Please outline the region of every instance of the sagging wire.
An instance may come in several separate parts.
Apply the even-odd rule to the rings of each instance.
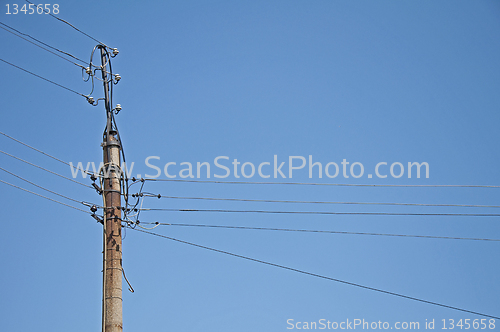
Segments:
[[[125,274],[123,266],[122,267],[122,274],[127,283],[129,287],[128,291],[129,290],[132,294],[133,293],[135,292],[131,284],[128,280]]]
[[[141,186],[138,193],[141,193],[145,183],[145,181],[137,182],[135,178],[131,178],[133,182],[129,185],[125,185],[126,189],[126,194],[124,194],[125,199],[126,203],[122,209],[124,214],[124,218],[127,222],[127,226],[133,228],[135,227],[138,221],[139,215],[141,211],[144,199],[143,195],[135,194],[130,195],[135,199],[135,204],[130,204],[128,200],[129,193],[130,189],[133,185],[141,183]],[[134,214],[129,214],[129,212],[137,212]],[[137,208],[139,205],[140,204],[140,208]],[[129,180],[126,177],[124,178]]]
[[[138,223],[137,222],[137,226],[143,229],[148,230],[152,230],[159,226],[160,225],[157,221],[156,224],[156,225],[150,228],[149,228],[142,226]]]
[[[157,222],[155,226],[150,228],[140,225],[139,215],[143,209],[144,197],[150,197],[151,193],[143,192],[143,190],[145,183],[144,179],[136,179],[135,177],[131,177],[132,182],[129,186],[128,184],[124,186],[127,191],[123,196],[126,197],[126,203],[124,207],[122,207],[123,215],[123,220],[126,224],[123,225],[123,227],[130,228],[134,229],[135,227],[139,227],[146,230],[151,230],[159,226],[161,224]],[[137,193],[130,195],[135,201],[134,203],[130,203],[128,199],[129,193],[132,186],[137,184],[141,184],[141,185]],[[128,180],[125,176],[124,178]]]
[[[164,224],[157,222],[148,222],[145,224],[154,224],[155,226],[149,228],[147,227],[142,226],[140,221],[138,220],[136,220],[132,225],[128,225],[127,227],[135,230],[136,226],[145,230],[152,230],[161,225],[165,225]]]
[[[137,226],[144,229],[150,230],[156,228],[157,226],[152,227],[154,228],[147,228],[140,225],[139,216],[141,211],[148,210],[143,208],[144,198],[147,197],[156,197],[160,198],[162,195],[154,195],[148,192],[142,192],[145,184],[145,180],[143,178],[139,179],[132,177],[131,179],[133,183],[128,187],[129,191],[133,184],[141,183],[141,186],[138,192],[131,195],[131,197],[136,199],[135,204],[129,208],[127,205],[126,213],[127,212],[131,211],[136,213],[128,216],[131,217],[135,220],[128,219],[132,223],[127,226],[134,228]]]
[[[129,210],[137,213],[133,214],[132,214],[128,216],[134,218],[138,221],[139,215],[143,209],[142,208],[144,200],[144,197],[140,197],[142,198],[138,198],[138,201],[140,201],[140,207],[138,208],[136,208],[137,204],[132,208]]]

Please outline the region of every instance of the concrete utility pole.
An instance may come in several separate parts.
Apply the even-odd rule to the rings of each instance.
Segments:
[[[104,174],[103,183],[103,192],[105,204],[104,209],[104,241],[103,256],[104,260],[103,295],[103,332],[123,332],[122,306],[122,249],[121,226],[121,182],[120,153],[121,149],[120,142],[117,138],[117,131],[113,128],[112,117],[112,109],[109,94],[109,85],[114,83],[108,81],[109,77],[107,73],[106,66],[109,59],[106,50],[104,46],[99,46],[101,54],[102,77],[104,82],[105,103],[107,118],[107,123],[102,145],[103,149]]]

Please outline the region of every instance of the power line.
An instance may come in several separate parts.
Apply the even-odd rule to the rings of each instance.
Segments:
[[[5,169],[1,167],[0,166],[0,170],[1,170],[7,173],[24,181],[43,190],[44,190],[53,194],[72,201],[75,202],[85,205],[83,201],[79,201],[75,199],[69,197],[58,193],[43,187],[28,180]]]
[[[160,195],[156,195],[148,193],[135,194],[136,195],[148,197],[162,198],[175,199],[198,200],[223,201],[253,202],[276,203],[287,203],[310,204],[334,204],[357,205],[379,205],[402,206],[418,206],[441,207],[463,207],[486,208],[500,208],[500,206],[496,205],[479,205],[457,204],[435,204],[413,203],[402,203],[370,202],[353,202],[331,201],[308,201],[286,200],[276,200],[254,199],[225,198],[199,197],[168,196]]]
[[[190,197],[168,196],[160,196],[161,197],[169,198],[188,199],[220,200],[237,201],[271,202],[296,203],[310,203],[333,204],[355,204],[378,205],[404,205],[427,206],[447,206],[451,207],[455,206],[466,207],[473,207],[496,208],[500,206],[478,205],[443,204],[429,204],[407,203],[385,203],[363,202],[324,202],[302,201],[271,200],[256,200],[244,199],[222,198],[210,198]],[[0,131],[0,134],[16,142],[66,165],[71,167],[70,164],[62,160],[44,152],[29,145]],[[152,197],[158,197],[157,195],[149,194],[143,194],[141,195]],[[234,183],[232,182],[214,181],[218,183]],[[254,182],[242,182],[240,183],[259,184]],[[315,184],[318,185],[337,185],[335,184]],[[179,181],[192,181],[190,180],[176,180]],[[262,182],[265,184],[274,184],[272,183]],[[155,179],[143,179],[146,180],[157,180]],[[206,181],[195,181],[198,182],[208,182]],[[286,185],[291,183],[282,183]],[[199,210],[190,210],[193,211],[201,211]],[[490,216],[497,216],[495,215],[487,215]]]
[[[0,130],[0,134],[14,141],[31,149],[44,155],[72,168],[72,169],[76,169],[78,171],[79,168],[67,162],[62,160],[42,151],[27,144],[2,132]],[[82,173],[85,173],[89,175],[93,175],[97,177],[102,177],[102,175],[91,172],[81,169]],[[75,181],[75,182],[79,183],[76,181]]]
[[[0,131],[0,134],[14,141],[31,149],[42,154],[55,160],[66,165],[71,167],[72,165],[67,162],[64,161],[51,155],[33,147],[27,144],[8,135]]]
[[[320,230],[277,228],[259,227],[237,226],[216,225],[198,224],[163,223],[155,222],[141,222],[137,224],[145,224],[167,226],[195,227],[206,228],[236,229],[247,230],[260,230],[273,231],[296,232],[321,233],[336,234],[359,235],[384,236],[395,237],[423,238],[438,239],[464,240],[487,241],[500,242],[500,239],[482,238],[474,238],[454,237],[442,236],[420,235],[396,234],[361,232],[338,231],[324,230]]]
[[[31,163],[20,158],[0,150],[0,153],[2,153],[13,158],[23,162],[32,166],[36,167],[45,171],[52,174],[56,175],[60,177],[78,184],[93,189],[93,187],[89,185],[85,184],[75,180],[62,175],[44,168],[35,164]]]
[[[35,43],[21,36],[22,35],[29,37],[30,38],[38,42],[39,43],[51,48],[61,53],[69,56],[75,59],[84,63],[86,62],[66,52],[62,51],[43,42],[27,34],[21,32],[1,22],[0,23],[0,24],[9,28],[15,31],[21,35],[19,35],[5,28],[0,26],[0,28],[1,28],[10,33],[36,46],[41,48],[46,51],[59,57],[79,67],[85,69],[85,67],[70,60]]]
[[[402,213],[380,212],[341,212],[319,211],[281,211],[259,210],[236,210],[214,209],[184,209],[162,208],[141,208],[135,210],[144,211],[155,211],[178,212],[206,212],[229,213],[253,213],[276,214],[295,214],[328,215],[381,215],[388,216],[386,215],[395,216],[457,216],[480,217],[500,217],[500,214],[486,214],[464,213]]]
[[[0,180],[0,182],[21,190],[46,199],[54,202],[71,208],[76,210],[84,212],[88,214],[92,215],[92,213],[84,210],[67,204],[53,199],[42,195],[23,188],[12,184],[2,180]]]
[[[449,187],[472,188],[500,188],[500,186],[490,185],[410,185],[378,184],[351,184],[329,183],[312,183],[290,182],[256,182],[234,181],[226,181],[204,180],[191,180],[169,179],[156,179],[145,178],[144,181],[176,182],[203,183],[232,184],[274,185],[302,185],[325,186],[335,186],[358,187],[420,187],[424,188],[429,187],[441,187],[445,188]]]
[[[302,270],[257,259],[209,247],[163,235],[145,230],[134,228],[133,230],[156,236],[170,240],[207,250],[243,259],[286,270],[292,271],[306,275],[328,280],[353,286],[373,291],[420,302],[432,305],[446,308],[454,310],[473,314],[496,319],[500,319],[500,317],[498,317],[469,310],[443,304],[422,299],[401,294],[384,290],[355,283],[330,277]]]
[[[13,64],[7,61],[0,58],[0,62],[1,61],[10,65],[21,70],[30,74],[46,81],[60,87],[65,89],[69,91],[79,95],[87,99],[88,99],[88,97],[76,91],[66,87],[62,85],[52,81],[34,73],[27,70],[23,68]]]
[[[77,31],[88,37],[93,40],[102,45],[108,48],[111,48],[106,45],[98,40],[94,38],[88,34],[77,28],[75,26],[64,20],[59,18],[48,11],[45,13],[47,13],[54,18],[68,25]],[[29,2],[27,3],[34,4],[28,0],[25,1]],[[44,10],[45,12],[45,9]]]

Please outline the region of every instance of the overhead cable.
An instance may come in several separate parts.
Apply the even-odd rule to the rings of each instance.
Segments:
[[[184,209],[162,208],[142,208],[136,210],[147,211],[155,211],[178,212],[206,212],[229,213],[253,213],[276,214],[297,214],[320,215],[379,215],[388,216],[386,215],[395,216],[456,216],[479,217],[500,217],[500,214],[487,214],[465,213],[403,213],[381,212],[341,212],[319,211],[281,211],[259,210],[236,210],[214,209]]]
[[[31,149],[57,161],[73,168],[77,168],[76,167],[67,162],[64,161],[51,155],[31,146],[23,142],[4,133],[0,131],[0,134],[14,141]],[[92,174],[94,173],[83,170],[81,171],[87,173],[85,174],[94,175]],[[95,174],[96,177],[100,177],[102,175],[99,175]]]
[[[133,230],[141,232],[174,241],[214,252],[220,253],[231,256],[263,264],[298,273],[332,281],[349,285],[364,289],[386,294],[415,301],[454,310],[496,319],[500,319],[500,317],[490,315],[444,304],[401,294],[372,287],[326,276],[290,267],[241,255],[206,246],[201,245],[190,242],[167,236],[145,230],[134,228]]]
[[[53,199],[42,195],[23,188],[12,184],[2,180],[0,180],[0,182],[21,190],[46,199],[54,202],[71,208],[76,210],[84,212],[88,214],[92,215],[93,213],[67,204]]]
[[[17,32],[18,34],[1,26],[0,27],[2,29],[24,40],[25,40],[34,45],[69,62],[81,68],[86,69],[83,65],[76,63],[50,50],[35,43],[26,38],[22,37],[20,34],[27,36],[32,39],[36,41],[61,53],[69,56],[75,59],[84,63],[86,62],[66,52],[62,51],[43,42],[35,38],[21,32],[1,22],[0,23],[0,24],[9,28]]]
[[[77,31],[88,37],[98,43],[106,47],[111,48],[106,45],[88,34],[77,28],[75,26],[68,22],[54,15],[48,11],[46,13],[53,17],[54,18],[68,25]],[[29,3],[31,4],[35,4],[27,0],[25,1]],[[45,11],[45,9],[43,10]]]
[[[89,185],[85,184],[75,180],[62,175],[44,168],[35,164],[29,162],[20,158],[0,150],[0,153],[2,153],[13,158],[23,162],[32,166],[36,167],[45,171],[52,174],[60,177],[78,184],[93,189],[93,187]]]
[[[146,224],[166,226],[196,227],[205,228],[235,229],[246,230],[258,230],[273,231],[296,232],[319,233],[337,234],[358,235],[383,236],[394,237],[419,238],[441,239],[462,240],[489,241],[500,242],[500,239],[482,238],[453,237],[445,236],[420,235],[398,234],[377,233],[369,232],[355,232],[343,231],[321,230],[299,229],[279,228],[259,227],[237,226],[219,225],[197,224],[170,223],[150,222],[144,222],[140,221],[139,225]]]
[[[1,167],[0,166],[0,170],[1,170],[30,184],[48,192],[66,199],[75,202],[85,205],[88,205],[81,201],[77,200],[59,193],[53,191],[34,183],[26,179],[7,170]]]
[[[204,180],[191,180],[169,179],[161,179],[145,178],[145,181],[173,182],[200,183],[234,184],[241,184],[264,185],[301,185],[324,186],[334,186],[357,187],[413,187],[430,188],[439,187],[446,188],[450,187],[453,188],[457,187],[464,188],[500,188],[500,186],[494,185],[425,185],[417,185],[403,184],[399,185],[393,184],[352,184],[330,183],[288,182],[256,182],[234,181],[226,181]]]
[[[278,200],[256,199],[225,198],[201,197],[170,196],[147,193],[135,194],[146,197],[174,199],[197,200],[224,201],[252,202],[275,203],[287,203],[310,204],[323,204],[356,205],[379,205],[402,206],[449,207],[463,207],[486,208],[500,208],[498,205],[479,205],[457,204],[436,204],[414,203],[370,202],[354,202],[332,201],[308,201],[286,200]]]
[[[87,101],[89,97],[76,91],[66,87],[62,85],[52,81],[34,73],[16,65],[9,62],[5,60],[1,59],[0,60],[1,61],[10,65],[25,72],[44,80],[55,85],[65,89],[69,91],[79,95],[87,99]]]

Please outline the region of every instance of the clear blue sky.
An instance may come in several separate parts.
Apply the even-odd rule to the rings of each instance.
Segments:
[[[159,156],[153,163],[162,168],[168,162],[177,162],[171,173],[178,174],[180,162],[210,162],[213,174],[224,174],[212,164],[216,156],[229,156],[229,162],[271,163],[266,171],[271,174],[274,155],[283,163],[285,178],[235,178],[233,174],[222,181],[430,185],[500,185],[499,165],[500,79],[500,4],[496,1],[105,1],[59,2],[59,17],[121,52],[112,60],[113,70],[123,78],[114,90],[114,101],[124,107],[117,119],[127,160],[135,162],[133,176],[156,173],[144,164],[147,156]],[[129,293],[124,283],[124,331],[287,331],[287,320],[314,322],[362,319],[371,322],[420,322],[420,328],[433,319],[440,330],[443,321],[485,318],[268,266],[129,230],[123,244],[123,265],[136,293]],[[380,236],[161,226],[153,230],[160,234],[329,277],[500,317],[499,242]],[[101,325],[102,229],[90,216],[0,183],[3,212],[0,239],[0,331],[98,331]],[[91,107],[83,97],[50,84],[1,62],[2,132],[69,162],[99,162],[102,157],[101,141],[105,120],[104,107]],[[499,217],[460,216],[395,216],[172,212],[143,212],[140,220],[160,222],[500,239]],[[362,187],[211,184],[167,182],[147,183],[143,190],[169,196],[210,197],[278,200],[499,205],[499,188]],[[412,213],[500,213],[500,208],[333,205],[145,199],[144,208]],[[91,85],[82,81],[79,68],[0,29],[1,58],[83,94],[89,93]],[[1,1],[1,22],[87,61],[95,42],[48,15],[6,14],[7,2]],[[81,201],[102,203],[96,192],[49,174],[1,154],[0,166],[46,188]],[[288,156],[312,157],[324,166],[329,162],[361,162],[366,170],[362,177],[308,177],[307,166],[288,179]],[[70,177],[70,168],[1,136],[1,150]],[[388,162],[379,170],[388,175],[391,163],[428,162],[430,178],[408,178],[407,170],[401,178],[377,178],[373,170],[378,162]],[[2,171],[0,179],[80,208],[88,208],[38,189]],[[96,85],[93,97],[102,97],[102,86]]]

